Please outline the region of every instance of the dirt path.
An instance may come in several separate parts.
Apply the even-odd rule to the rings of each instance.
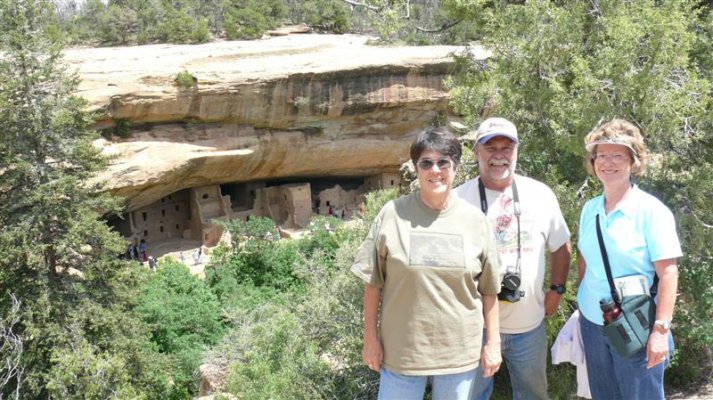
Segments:
[[[666,398],[670,400],[713,400],[713,382],[709,382],[702,386],[697,387],[690,390],[674,392],[667,392]]]

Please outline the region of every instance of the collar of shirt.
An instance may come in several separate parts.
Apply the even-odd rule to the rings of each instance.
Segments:
[[[612,215],[618,211],[626,216],[632,216],[636,211],[638,202],[637,199],[639,196],[640,190],[638,185],[634,185],[630,194],[629,197],[620,203],[614,211],[613,209]],[[606,218],[604,205],[605,197],[606,195],[602,194],[598,203],[596,207],[596,213],[601,215]]]

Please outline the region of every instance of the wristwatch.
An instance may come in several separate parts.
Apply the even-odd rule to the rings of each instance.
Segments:
[[[566,286],[563,284],[554,284],[550,286],[550,290],[557,292],[559,294],[564,294],[566,291]]]
[[[654,326],[658,325],[659,326],[662,328],[663,328],[664,332],[668,332],[670,330],[671,326],[671,321],[667,320],[655,320],[654,322]]]

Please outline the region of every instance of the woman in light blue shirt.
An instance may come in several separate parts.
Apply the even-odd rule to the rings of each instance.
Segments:
[[[678,280],[677,260],[682,254],[673,214],[661,201],[632,183],[632,175],[641,176],[645,170],[647,151],[641,132],[636,126],[622,119],[615,119],[601,124],[586,136],[585,143],[589,156],[586,170],[602,182],[604,193],[586,203],[581,213],[579,231],[579,286],[577,298],[581,314],[581,326],[589,381],[593,399],[664,399],[663,382],[664,368],[674,347],[669,327],[672,320]],[[611,291],[608,283],[596,232],[596,219],[598,215],[613,277],[618,278],[635,275],[644,275],[647,289],[653,284],[655,274],[659,277],[655,322],[646,347],[629,358],[621,357],[611,345],[601,329],[604,323],[599,301],[611,299]]]

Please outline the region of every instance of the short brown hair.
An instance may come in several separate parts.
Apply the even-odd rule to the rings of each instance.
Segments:
[[[460,163],[462,152],[462,147],[460,141],[451,133],[443,128],[429,128],[419,134],[410,147],[410,155],[412,162],[416,165],[422,153],[428,150],[436,151],[451,158],[457,168]]]

